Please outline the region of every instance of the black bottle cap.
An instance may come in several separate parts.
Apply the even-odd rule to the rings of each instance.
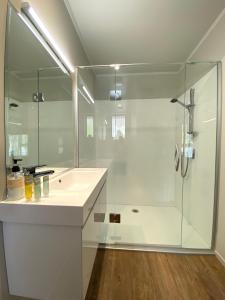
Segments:
[[[17,165],[18,161],[22,161],[22,159],[13,159],[13,164],[14,164],[12,168],[12,172],[17,173],[15,172],[20,172],[20,167]]]
[[[15,172],[20,172],[20,167],[18,165],[14,165],[12,168],[12,172],[17,173]]]

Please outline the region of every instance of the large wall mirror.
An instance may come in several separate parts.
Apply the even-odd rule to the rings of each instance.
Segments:
[[[11,166],[13,157],[22,159],[22,166],[46,164],[51,167],[74,167],[74,131],[72,85],[71,77],[63,72],[58,66],[55,61],[19,16],[14,8],[9,3],[7,18],[6,48],[5,61],[5,122],[6,144],[6,160],[7,166]]]

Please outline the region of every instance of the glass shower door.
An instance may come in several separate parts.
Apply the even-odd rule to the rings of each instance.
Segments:
[[[193,63],[186,65],[186,82],[185,105],[190,105],[192,97],[193,107],[191,110],[193,127],[193,131],[192,135],[188,134],[190,112],[185,108],[184,125],[184,146],[186,149],[186,158],[189,154],[189,164],[187,158],[184,159],[184,164],[188,166],[187,174],[184,178],[183,187],[183,211],[182,234],[182,248],[210,249],[212,245],[214,214],[214,202],[216,187],[216,176],[217,138],[218,108],[218,67],[216,63]],[[193,151],[193,155],[187,151]]]
[[[177,132],[176,107],[169,101],[184,90],[184,73],[178,73],[182,65],[141,65],[121,66],[117,71],[113,66],[105,67],[90,67],[80,70],[79,74],[81,78],[79,85],[79,159],[80,167],[88,166],[91,161],[96,167],[107,167],[109,171],[107,182],[107,210],[105,222],[105,238],[103,242],[109,244],[118,245],[146,246],[148,245],[181,247],[182,201],[182,190],[181,186],[182,180],[176,182],[174,155],[177,135],[181,135],[181,130]],[[93,142],[88,148],[87,123],[87,118],[92,116],[94,121]],[[95,161],[89,154],[96,153]],[[183,108],[179,110],[183,121]],[[89,93],[85,92],[84,85]]]

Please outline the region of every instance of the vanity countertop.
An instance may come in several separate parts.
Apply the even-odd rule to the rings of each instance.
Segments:
[[[106,180],[107,174],[107,169],[103,168],[75,168],[64,172],[54,177],[50,181],[50,192],[49,197],[43,197],[37,202],[34,201],[28,202],[24,199],[16,201],[10,201],[6,200],[0,202],[0,221],[5,222],[24,223],[37,224],[75,226],[83,226]]]

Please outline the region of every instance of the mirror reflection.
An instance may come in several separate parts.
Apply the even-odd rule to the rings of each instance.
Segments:
[[[5,62],[5,117],[6,139],[6,160],[7,166],[11,166],[13,157],[22,159],[21,166],[45,164],[54,167],[72,167],[74,158],[73,149],[73,142],[74,138],[73,127],[73,116],[72,87],[71,78],[58,67],[53,59],[17,14],[12,6],[9,4],[7,19],[6,49]]]

